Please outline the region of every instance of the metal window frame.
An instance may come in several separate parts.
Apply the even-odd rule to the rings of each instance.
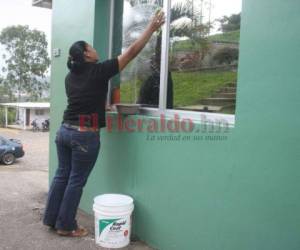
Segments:
[[[112,59],[113,53],[113,41],[114,23],[114,19],[115,15],[114,11],[115,5],[115,0],[111,0],[110,3],[110,12],[109,29],[109,38],[108,49],[108,53],[109,59]],[[109,80],[108,87],[108,91],[106,100],[106,105],[108,106],[110,105],[112,100],[111,99],[111,92],[112,92],[111,88],[112,84],[111,81],[113,80]]]
[[[168,76],[169,58],[169,54],[170,28],[171,0],[164,0],[163,5],[163,10],[166,16],[166,20],[165,23],[162,28],[162,43],[161,54],[160,81],[159,102],[159,109],[161,112],[165,111],[167,104],[167,86]]]

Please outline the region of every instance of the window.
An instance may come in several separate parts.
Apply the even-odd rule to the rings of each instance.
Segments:
[[[152,37],[140,54],[127,66],[121,74],[121,102],[126,103],[138,103],[144,106],[157,108],[159,101],[160,69],[157,65],[157,60],[160,60],[161,52],[161,44],[158,40],[160,36],[154,35]],[[162,7],[162,1],[135,1],[125,0],[123,7],[123,24],[122,51],[126,50],[142,33],[148,24],[150,19],[158,9]]]
[[[44,110],[42,109],[36,109],[35,111],[35,115],[40,116],[44,115]]]
[[[159,7],[163,7],[167,17],[167,21],[161,32],[156,33],[138,57],[132,61],[128,67],[121,74],[121,103],[140,103],[145,108],[145,113],[149,112],[180,113],[195,117],[199,116],[199,113],[225,118],[234,124],[234,118],[236,99],[236,90],[239,50],[239,42],[241,11],[241,0],[233,0],[229,2],[218,0],[123,0],[123,16],[122,25],[123,29],[122,50],[126,49],[144,30],[150,19]]]

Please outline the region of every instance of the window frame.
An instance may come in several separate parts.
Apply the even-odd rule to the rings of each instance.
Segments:
[[[161,60],[160,82],[159,103],[158,108],[144,107],[140,108],[142,115],[157,117],[163,115],[167,118],[174,118],[175,114],[179,116],[183,119],[190,119],[194,122],[203,122],[203,116],[206,120],[219,121],[225,122],[229,127],[234,127],[235,123],[235,114],[231,115],[231,114],[214,113],[197,111],[193,111],[173,109],[167,109],[167,84],[168,78],[169,56],[170,29],[171,4],[171,0],[163,0],[163,10],[166,17],[166,21],[162,28],[162,37]],[[114,25],[114,4],[115,0],[111,0],[110,13],[112,15],[110,19],[109,44],[109,51],[110,59],[112,54],[113,48],[113,38],[112,40]],[[110,105],[112,100],[108,100]]]
[[[114,29],[115,7],[115,0],[111,0],[110,3],[109,9],[110,13],[109,18],[109,35],[108,52],[109,58],[112,59],[113,55],[113,49],[114,41],[113,37]],[[112,102],[111,93],[112,95],[112,81],[110,78],[108,85],[107,99],[106,103],[108,107]]]

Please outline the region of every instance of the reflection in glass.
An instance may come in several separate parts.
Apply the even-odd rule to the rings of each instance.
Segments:
[[[241,17],[241,0],[224,1],[220,0],[171,0],[171,9],[169,14],[171,20],[170,29],[169,60],[167,90],[167,109],[173,109],[234,114],[235,110],[237,74],[238,65],[240,25]],[[132,61],[121,74],[121,103],[138,103],[150,107],[157,107],[159,102],[161,49],[162,36],[161,31],[152,36],[150,41],[137,58]],[[138,38],[145,29],[149,21],[159,7],[162,7],[162,0],[124,0],[123,27],[123,34],[122,51],[126,49]]]
[[[160,78],[160,57],[161,35],[157,31],[143,50],[124,70],[121,75],[121,103],[141,103],[143,106],[158,107]],[[162,0],[156,0],[149,1],[145,0],[124,0],[123,17],[123,38],[122,51],[126,50],[142,33],[145,29],[152,17],[159,7],[162,7]]]
[[[172,0],[171,15],[169,62],[169,69],[172,73],[174,97],[174,109],[234,114],[235,110],[236,89],[239,47],[240,22],[241,0],[222,1],[220,0]]]

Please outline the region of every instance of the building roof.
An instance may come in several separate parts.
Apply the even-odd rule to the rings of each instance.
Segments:
[[[52,0],[32,0],[32,5],[38,7],[47,8],[52,9]]]
[[[50,103],[48,102],[22,102],[18,103],[0,103],[0,106],[14,107],[27,108],[50,108]]]

